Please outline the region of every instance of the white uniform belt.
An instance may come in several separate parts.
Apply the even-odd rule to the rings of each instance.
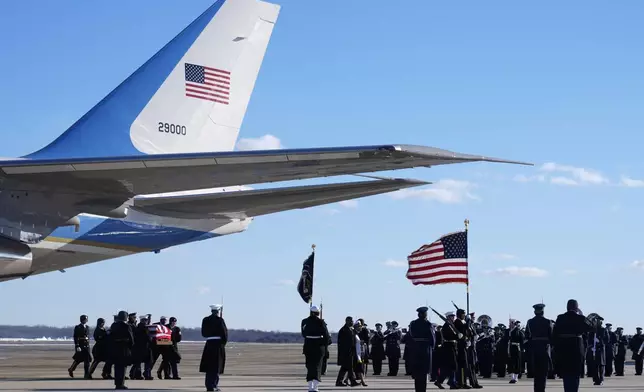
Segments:
[[[219,340],[222,338],[219,336],[212,336],[214,337],[209,337],[205,339],[207,340]]]
[[[516,343],[514,342],[510,344],[517,346],[520,346],[520,343]]]
[[[321,339],[324,337],[322,336],[305,336],[306,339]]]

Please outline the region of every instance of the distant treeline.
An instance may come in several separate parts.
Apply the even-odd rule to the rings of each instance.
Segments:
[[[71,338],[74,326],[64,327],[38,326],[18,326],[0,325],[0,339],[36,339],[45,338],[56,339]],[[300,343],[304,341],[300,333],[236,329],[229,329],[229,340],[233,342],[250,343]],[[201,333],[200,328],[182,328],[183,340],[192,341],[199,341],[203,340]],[[336,335],[332,333],[333,341],[336,342]],[[94,328],[90,326],[92,333]]]

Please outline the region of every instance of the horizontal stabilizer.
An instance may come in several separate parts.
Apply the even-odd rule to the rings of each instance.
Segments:
[[[289,210],[306,208],[389,192],[430,183],[427,182],[403,179],[388,179],[384,180],[305,186],[301,186],[272,189],[250,190],[183,195],[159,196],[141,196],[134,198],[134,205],[130,208],[143,212],[166,217],[194,219],[215,218],[234,218],[241,219],[274,213]]]

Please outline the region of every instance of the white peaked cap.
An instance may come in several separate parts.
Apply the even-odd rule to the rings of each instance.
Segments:
[[[218,304],[212,304],[214,305],[210,305],[210,309],[213,310],[217,310],[215,311],[221,310],[222,306]]]
[[[310,311],[315,313],[319,313],[319,309],[316,305],[312,305],[310,308]]]
[[[139,319],[148,319],[148,318],[147,314],[146,314],[139,316]]]
[[[445,315],[446,317],[455,316],[455,313],[452,311],[448,312],[446,312]]]

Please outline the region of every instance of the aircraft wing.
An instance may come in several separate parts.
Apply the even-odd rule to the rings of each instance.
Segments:
[[[186,195],[156,196],[139,196],[134,198],[133,204],[130,208],[143,212],[166,217],[181,218],[218,218],[222,217],[242,219],[289,210],[306,208],[409,188],[430,183],[416,180],[398,179],[384,179],[380,180],[307,186],[300,186],[271,189],[250,190]]]
[[[120,199],[125,200],[135,195],[263,183],[372,172],[480,161],[532,165],[527,163],[460,153],[429,147],[406,145],[378,145],[353,147],[220,152],[177,154],[162,154],[131,157],[83,158],[65,159],[22,159],[10,161],[0,161],[0,190],[18,189],[23,190],[51,191],[82,195],[83,199],[97,200],[102,197],[107,200]]]

